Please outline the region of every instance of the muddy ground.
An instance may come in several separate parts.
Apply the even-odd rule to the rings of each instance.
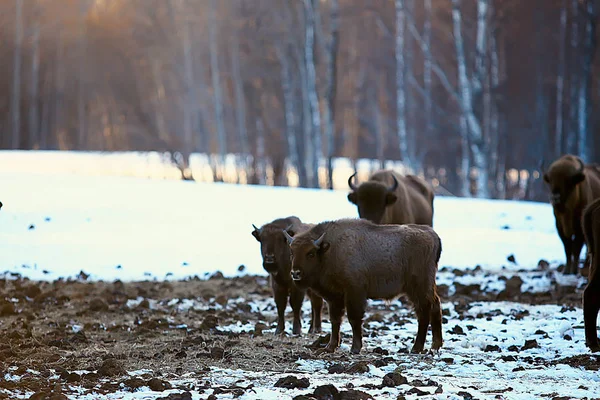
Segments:
[[[322,359],[331,374],[342,372],[359,375],[373,366],[380,367],[407,353],[416,332],[406,331],[406,340],[399,342],[397,355],[374,345],[366,346],[359,356],[341,350],[333,354],[315,355],[314,349],[326,343],[327,324],[322,335],[308,335],[308,313],[304,313],[303,335],[299,337],[291,337],[291,314],[286,319],[287,336],[274,336],[275,312],[267,279],[261,276],[245,276],[227,279],[218,274],[207,280],[124,282],[88,282],[83,272],[77,280],[59,280],[52,282],[35,282],[15,276],[7,276],[0,281],[0,398],[65,399],[94,394],[100,398],[111,394],[133,392],[142,386],[164,395],[158,398],[191,399],[193,393],[209,398],[253,397],[254,385],[248,381],[218,385],[211,377],[211,367],[252,371],[266,374],[285,373],[293,376],[298,372],[298,360]],[[482,292],[477,285],[455,285],[450,296],[448,286],[441,285],[442,303],[453,305],[460,319],[474,302],[506,300],[527,304],[557,304],[566,309],[581,306],[582,287],[556,285],[546,293],[526,294],[508,280],[505,290],[498,292]],[[414,321],[414,315],[406,303],[399,301],[392,304],[369,303],[364,335],[375,340],[387,321]],[[369,390],[396,386],[407,379],[397,374],[387,374],[378,385],[348,383],[345,392],[334,394],[326,386],[312,387],[309,393],[299,398],[336,399],[368,398]],[[600,368],[599,357],[589,354],[551,360],[523,356],[521,360],[535,368],[559,363],[596,371]],[[444,392],[442,385],[432,382],[415,382],[412,391],[405,391],[405,396]],[[283,388],[307,388],[308,380],[289,378],[278,385]],[[459,335],[458,328],[445,323],[445,340],[452,340],[448,333]],[[462,398],[475,398],[468,389],[462,393]],[[342,340],[348,345],[351,336],[345,333]],[[182,376],[188,377],[186,383],[177,383]],[[428,393],[418,389],[428,386],[432,388]],[[430,347],[431,337],[429,333],[425,347]],[[442,356],[440,360],[449,363],[454,361]],[[322,319],[329,320],[326,308]]]

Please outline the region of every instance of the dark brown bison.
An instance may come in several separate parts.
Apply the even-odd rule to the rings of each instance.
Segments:
[[[418,332],[411,352],[419,352],[423,350],[428,328],[431,322],[433,339],[432,348],[439,349],[442,345],[442,317],[436,283],[437,264],[441,254],[441,240],[432,228],[424,225],[407,224],[403,225],[378,225],[364,219],[342,219],[320,223],[309,230],[292,237],[286,234],[292,255],[292,278],[297,286],[312,289],[327,301],[332,328],[331,339],[323,351],[332,352],[340,345],[340,325],[346,309],[353,333],[352,353],[359,353],[362,347],[362,325],[367,299],[383,299],[390,300],[402,294],[406,294],[415,307],[418,320]]]
[[[293,312],[293,334],[301,334],[301,309],[307,290],[293,285],[290,273],[291,269],[290,253],[283,230],[290,236],[308,229],[313,225],[302,223],[298,217],[292,216],[285,218],[277,219],[258,228],[253,225],[254,229],[251,234],[260,242],[264,269],[269,273],[271,285],[277,309],[278,316],[276,334],[284,333],[285,327],[285,311],[288,298]],[[323,305],[323,299],[309,290],[308,294],[311,301],[312,313],[309,333],[321,333],[321,312]]]
[[[572,155],[564,155],[552,163],[542,177],[551,190],[551,202],[555,218],[557,231],[563,244],[566,256],[565,274],[574,274],[578,272],[579,259],[584,242],[584,238],[581,226],[581,219],[584,208],[600,195],[600,173],[595,165],[586,166],[579,157]]]
[[[354,173],[348,180],[348,185],[352,191],[348,194],[348,200],[357,206],[360,218],[366,219],[378,224],[416,224],[433,225],[433,207],[434,193],[431,187],[422,179],[413,175],[402,175],[392,170],[382,170],[375,173],[365,182],[357,186],[353,183]]]
[[[583,213],[582,222],[582,227],[587,248],[587,262],[589,266],[588,283],[584,291],[583,298],[584,318],[586,345],[594,352],[600,351],[600,347],[596,330],[597,318],[600,307],[600,272],[599,268],[600,260],[599,256],[600,252],[600,200],[599,198],[586,207]]]

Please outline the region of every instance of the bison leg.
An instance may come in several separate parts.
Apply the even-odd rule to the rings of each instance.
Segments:
[[[299,288],[293,285],[291,289],[290,301],[290,305],[293,311],[293,329],[292,333],[296,335],[300,335],[302,327],[301,320],[301,310],[306,291]]]
[[[431,323],[433,340],[432,345],[432,349],[437,350],[442,347],[443,342],[442,335],[442,315],[441,308],[440,299],[437,293],[434,293],[434,299],[432,303],[430,314]]]
[[[416,338],[413,346],[410,353],[419,353],[423,351],[425,341],[430,321],[430,315],[432,307],[431,302],[426,300],[422,302],[424,303],[419,302],[415,304],[415,309],[417,314],[418,324],[418,330]]]
[[[353,340],[351,350],[352,354],[358,354],[362,348],[362,326],[366,305],[366,297],[360,295],[356,295],[351,298],[346,298],[346,304],[348,319],[352,328],[353,336]]]
[[[572,242],[571,238],[566,236],[563,232],[558,222],[556,225],[559,236],[563,244],[564,249],[565,253],[566,259],[564,274],[570,274],[571,267],[572,261]]]
[[[584,291],[583,300],[584,316],[584,320],[586,341],[586,345],[594,352],[600,351],[600,346],[598,340],[596,329],[597,318],[600,307],[600,276],[597,270],[594,269],[590,271],[590,279]]]
[[[313,292],[309,292],[309,295],[311,303],[312,310],[310,327],[308,333],[322,333],[322,327],[321,323],[322,318],[323,298]]]
[[[342,320],[345,310],[343,299],[337,299],[333,300],[327,300],[329,311],[330,319],[332,326],[332,330],[329,343],[327,345],[324,349],[325,352],[333,353],[340,344],[341,339],[340,334],[340,329]]]
[[[572,243],[573,248],[572,249],[572,255],[573,259],[571,267],[571,274],[577,274],[579,270],[579,262],[581,253],[584,243],[584,239],[583,234],[579,234],[581,235],[576,235]]]
[[[278,316],[277,321],[277,327],[275,331],[275,335],[284,333],[285,329],[285,309],[287,304],[288,290],[273,281],[272,285],[277,311]]]

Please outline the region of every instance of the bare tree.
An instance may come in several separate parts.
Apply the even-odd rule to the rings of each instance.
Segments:
[[[559,48],[558,71],[556,77],[556,115],[554,157],[558,157],[562,154],[563,144],[563,102],[564,86],[565,64],[565,50],[566,36],[567,14],[566,0],[563,0],[561,5],[559,31],[558,42],[559,40]]]
[[[330,36],[327,48],[327,69],[326,78],[327,80],[325,93],[324,122],[325,137],[327,141],[327,169],[328,181],[327,185],[329,189],[333,189],[333,169],[332,162],[335,149],[335,125],[337,89],[339,34],[339,7],[338,0],[330,0],[330,26],[329,31]]]
[[[223,168],[225,164],[225,156],[227,152],[227,143],[225,134],[225,130],[223,118],[223,107],[221,89],[219,64],[218,60],[217,35],[217,25],[216,10],[217,4],[216,0],[211,0],[209,10],[209,37],[210,59],[213,95],[215,110],[215,117],[218,143],[220,168]],[[218,179],[222,180],[223,170],[218,173]]]
[[[397,128],[397,132],[400,150],[400,158],[408,168],[412,168],[413,166],[409,156],[408,140],[406,122],[406,106],[405,83],[405,61],[404,57],[405,45],[405,4],[404,0],[395,0],[395,24],[396,28],[395,43],[396,73],[396,106],[397,114],[396,118]]]
[[[23,19],[22,15],[23,9],[23,0],[15,0],[15,35],[14,50],[13,73],[13,85],[11,102],[12,124],[12,148],[15,149],[19,148],[20,144],[20,131],[21,127],[20,114],[21,99],[20,101],[21,79],[21,68],[22,58],[21,54],[23,35]]]

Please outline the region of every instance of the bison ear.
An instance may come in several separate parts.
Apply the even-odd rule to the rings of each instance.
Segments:
[[[546,183],[550,183],[550,181],[549,177],[547,173],[544,173],[543,178]]]
[[[347,195],[349,201],[354,204],[357,204],[357,197],[355,192],[352,192]]]
[[[576,185],[580,183],[585,180],[585,174],[582,172],[578,172],[578,173],[573,176],[572,176],[571,180],[573,185]]]
[[[328,242],[324,242],[320,244],[319,250],[322,254],[323,253],[327,252],[330,247],[330,243]]]
[[[386,198],[386,205],[390,205],[396,202],[397,200],[397,196],[393,193],[387,193]]]

